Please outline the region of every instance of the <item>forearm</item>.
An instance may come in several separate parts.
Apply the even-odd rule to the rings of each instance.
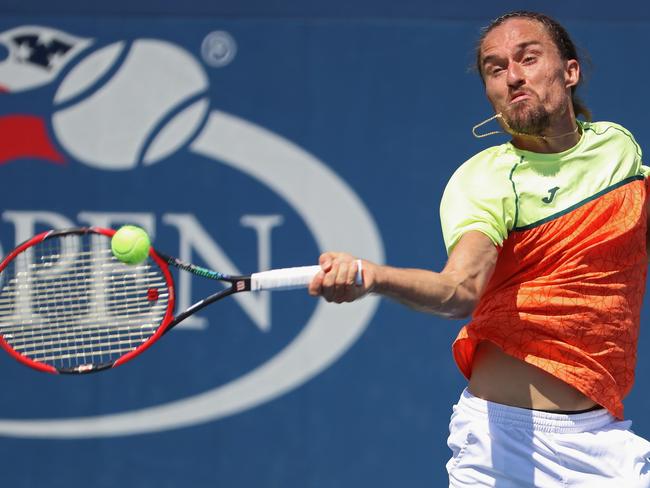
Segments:
[[[477,290],[473,289],[471,277],[454,272],[446,272],[438,273],[421,269],[413,269],[397,268],[386,266],[376,266],[373,292],[397,301],[413,309],[449,318],[462,318],[471,314],[478,300]]]
[[[309,286],[309,293],[315,296],[321,296],[330,302],[340,303],[353,301],[370,292],[386,296],[415,309],[450,318],[462,318],[471,314],[488,282],[494,269],[497,258],[497,249],[488,237],[479,232],[470,231],[460,239],[442,272],[438,273],[422,269],[395,268],[362,260],[362,284],[358,284],[355,279],[358,271],[357,258],[345,253],[327,252],[322,254],[319,260],[322,270],[314,278]]]

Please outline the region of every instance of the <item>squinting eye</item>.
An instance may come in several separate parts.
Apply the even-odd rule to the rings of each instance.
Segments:
[[[523,62],[528,64],[533,62],[537,59],[533,56],[528,56],[523,59]]]

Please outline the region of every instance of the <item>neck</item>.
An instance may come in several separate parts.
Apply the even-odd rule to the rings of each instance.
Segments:
[[[580,128],[571,110],[570,114],[539,135],[530,135],[519,133],[511,129],[502,113],[498,113],[483,121],[475,125],[472,129],[473,135],[477,138],[482,138],[501,133],[509,133],[512,137],[512,144],[519,149],[540,153],[557,153],[562,152],[574,146],[579,142],[581,135]],[[480,128],[496,118],[504,130],[491,131],[483,133],[479,132]]]
[[[519,149],[540,153],[558,153],[567,150],[576,145],[579,141],[581,136],[580,127],[574,119],[569,123],[560,125],[546,131],[539,135],[531,135],[516,133],[508,131],[513,137],[512,144]]]
[[[505,118],[501,119],[504,127],[513,137],[512,144],[519,149],[540,153],[558,153],[569,149],[576,145],[579,141],[581,136],[580,131],[580,127],[577,122],[572,108],[569,105],[566,109],[556,114],[552,117],[550,125],[539,134],[532,135],[524,134],[511,130]]]

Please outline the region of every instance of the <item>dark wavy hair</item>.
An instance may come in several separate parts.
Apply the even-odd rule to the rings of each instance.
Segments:
[[[515,11],[500,16],[482,30],[476,49],[476,68],[483,82],[484,78],[481,68],[481,47],[484,40],[489,32],[509,19],[518,18],[528,19],[538,22],[544,26],[557,48],[562,59],[567,60],[574,59],[580,62],[576,46],[563,26],[558,22],[552,18],[544,14],[527,11]],[[591,112],[583,102],[576,94],[577,88],[583,84],[584,78],[581,70],[580,78],[577,85],[571,87],[573,109],[576,117],[581,115],[589,122],[592,118]]]

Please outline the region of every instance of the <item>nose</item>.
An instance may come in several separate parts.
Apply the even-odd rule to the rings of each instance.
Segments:
[[[509,87],[513,87],[515,88],[521,86],[525,81],[523,70],[519,64],[515,63],[511,63],[508,68],[507,75],[507,82]]]

